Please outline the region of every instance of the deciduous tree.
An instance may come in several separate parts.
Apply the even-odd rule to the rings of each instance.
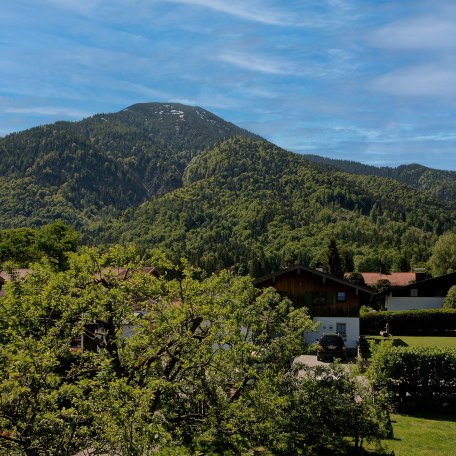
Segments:
[[[260,291],[254,288],[250,278],[237,276],[227,271],[200,281],[199,273],[184,262],[182,268],[174,267],[162,257],[153,256],[161,276],[145,274],[135,249],[114,248],[103,256],[91,248],[68,256],[68,271],[54,272],[49,265],[35,266],[31,274],[6,285],[6,297],[0,300],[1,351],[0,390],[0,449],[29,455],[54,454],[71,454],[86,446],[108,454],[142,455],[154,449],[177,443],[190,449],[243,451],[269,439],[274,426],[274,410],[279,410],[286,399],[279,386],[290,371],[290,360],[302,350],[302,333],[313,326],[304,310],[295,310],[289,301],[280,297],[271,289]],[[98,352],[71,350],[72,344],[82,335],[97,339]],[[117,258],[123,258],[122,270],[118,270]]]
[[[434,276],[441,275],[456,271],[456,232],[447,232],[439,237],[432,250],[432,255],[430,261]]]

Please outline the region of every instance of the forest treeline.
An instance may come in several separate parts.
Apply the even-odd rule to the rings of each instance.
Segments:
[[[27,228],[37,229],[59,220],[78,231],[84,244],[107,246],[113,243],[136,242],[143,253],[154,247],[162,248],[175,260],[184,257],[210,273],[225,268],[257,276],[291,263],[302,263],[313,267],[322,263],[330,239],[336,240],[347,271],[405,271],[428,263],[433,245],[441,234],[454,230],[455,212],[451,190],[456,182],[454,173],[432,170],[414,165],[396,173],[379,169],[378,173],[389,177],[375,176],[370,167],[356,163],[344,171],[284,150],[199,108],[175,104],[146,103],[132,106],[115,114],[99,114],[79,122],[63,122],[35,128],[0,139],[0,195],[0,229]],[[449,188],[443,193],[442,184]]]
[[[295,154],[289,153],[266,142],[237,137],[227,140],[215,148],[196,156],[185,170],[182,188],[146,202],[134,209],[128,211],[105,230],[108,241],[136,242],[144,249],[152,245],[163,248],[176,258],[183,256],[209,272],[227,267],[256,276],[267,273],[291,262],[315,266],[323,261],[325,250],[330,239],[336,239],[348,271],[407,271],[426,262],[439,235],[454,227],[454,212],[410,187],[390,179],[353,175],[337,171],[329,172]]]
[[[314,162],[334,169],[338,169],[349,173],[370,176],[386,177],[408,185],[418,190],[421,190],[447,206],[456,209],[456,171],[449,171],[432,169],[416,163],[394,167],[379,167],[367,165],[357,162],[346,160],[338,160],[305,153],[304,157]]]

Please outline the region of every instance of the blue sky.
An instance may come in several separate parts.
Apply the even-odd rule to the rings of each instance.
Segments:
[[[381,166],[416,162],[435,168],[456,170],[456,3],[452,0],[314,0],[3,0],[0,17],[0,135],[59,120],[77,120],[97,113],[118,111],[134,103],[151,101],[178,102],[200,106],[291,151],[316,154]]]

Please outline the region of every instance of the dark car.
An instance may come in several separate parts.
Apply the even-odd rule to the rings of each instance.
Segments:
[[[317,360],[340,358],[341,360],[346,361],[346,348],[345,343],[343,337],[339,334],[323,334],[320,338],[317,347]]]

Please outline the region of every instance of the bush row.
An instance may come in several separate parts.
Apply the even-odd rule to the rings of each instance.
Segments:
[[[412,402],[421,406],[430,406],[445,403],[454,403],[456,399],[456,349],[444,348],[402,347],[393,347],[390,342],[383,342],[375,352],[368,372],[374,386],[386,388],[402,404]]]
[[[456,309],[429,309],[427,310],[395,311],[390,311],[378,312],[366,314],[360,317],[360,333],[364,335],[379,335],[380,331],[385,330],[387,322],[389,326],[389,332],[394,335],[437,335],[441,336],[456,335]]]

